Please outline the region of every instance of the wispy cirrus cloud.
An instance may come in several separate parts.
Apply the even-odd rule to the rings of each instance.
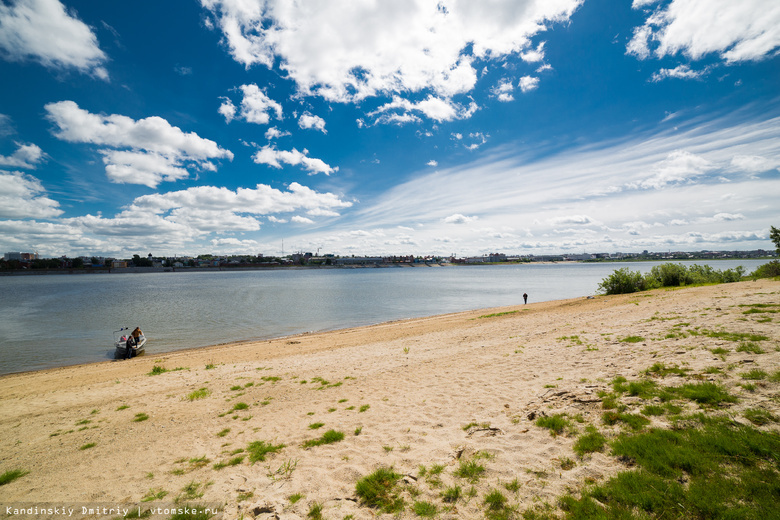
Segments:
[[[496,149],[471,163],[443,169],[423,170],[410,181],[397,186],[352,212],[350,225],[367,231],[403,227],[422,250],[439,251],[443,235],[465,255],[501,250],[510,251],[560,252],[568,250],[613,251],[676,247],[689,250],[721,247],[762,247],[752,243],[766,240],[766,230],[776,217],[775,193],[780,191],[780,119],[772,118],[748,123],[716,118],[686,127],[578,147],[552,155],[510,146]],[[374,235],[363,242],[364,247],[384,252],[391,244]],[[469,223],[478,214],[480,226],[456,225]]]

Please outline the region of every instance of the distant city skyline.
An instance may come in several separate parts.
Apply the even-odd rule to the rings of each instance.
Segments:
[[[149,251],[161,256],[257,252],[269,255],[321,249],[335,254],[476,256],[497,252],[534,255],[653,250],[774,250],[768,228],[780,225],[780,12],[776,0],[636,0],[632,2],[515,0],[489,2],[408,0],[383,3],[353,0],[292,4],[278,0],[212,0],[154,3],[12,0],[0,3],[0,177],[0,250],[54,255],[127,257]]]

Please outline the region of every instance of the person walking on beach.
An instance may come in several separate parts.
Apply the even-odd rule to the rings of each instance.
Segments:
[[[528,304],[527,303],[528,296],[527,293],[525,293],[523,294],[524,304]]]

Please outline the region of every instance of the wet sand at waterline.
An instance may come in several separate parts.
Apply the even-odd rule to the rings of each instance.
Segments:
[[[600,390],[610,391],[613,377],[640,378],[655,363],[689,369],[688,373],[722,384],[740,400],[717,411],[744,423],[743,410],[759,407],[780,416],[780,383],[763,382],[751,393],[739,386],[741,372],[758,367],[771,375],[780,369],[780,328],[776,314],[743,314],[750,304],[780,304],[780,281],[760,281],[548,302],[459,313],[265,341],[234,344],[0,377],[0,473],[17,468],[29,473],[0,488],[2,515],[8,505],[96,504],[137,505],[173,504],[187,486],[203,496],[187,502],[218,504],[225,518],[305,518],[313,503],[321,504],[324,518],[375,518],[376,511],[359,503],[355,482],[381,467],[392,467],[409,485],[403,495],[409,505],[416,500],[436,503],[439,518],[485,518],[484,494],[517,478],[519,490],[504,493],[522,511],[540,503],[555,504],[557,497],[588,482],[604,480],[627,467],[606,451],[578,458],[572,450],[576,435],[554,435],[535,424],[534,417],[565,412],[595,426],[610,439],[622,428],[602,424]],[[688,329],[763,334],[762,354],[736,351],[739,343],[722,338],[678,333]],[[217,469],[214,464],[235,461],[253,440],[286,447],[251,465],[247,459]],[[453,475],[459,461],[480,453],[486,472],[474,485]],[[455,484],[477,493],[446,511],[440,493]],[[331,429],[345,434],[340,442],[306,448],[301,445]],[[444,468],[435,480],[421,476],[419,466]],[[656,380],[661,385],[680,385],[685,378],[671,375]],[[652,426],[669,427],[665,416],[653,416]],[[645,405],[637,398],[628,411],[638,412]],[[416,518],[408,505],[400,518]],[[721,347],[729,352],[718,356],[710,350]],[[686,411],[697,411],[695,403],[685,403]],[[149,376],[155,366],[168,371]],[[721,373],[705,373],[711,367],[721,368]],[[776,422],[760,428],[779,430]],[[158,501],[141,502],[156,493]]]

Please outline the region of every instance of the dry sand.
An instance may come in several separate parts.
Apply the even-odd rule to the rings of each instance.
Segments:
[[[0,516],[6,516],[8,506],[47,507],[70,504],[89,504],[101,507],[171,505],[188,484],[204,495],[195,501],[217,505],[225,518],[305,518],[313,504],[320,503],[324,518],[374,519],[378,512],[358,503],[354,485],[360,478],[383,466],[405,475],[407,507],[400,518],[415,518],[410,506],[415,500],[436,503],[440,518],[485,518],[484,494],[499,487],[521,511],[544,503],[555,504],[559,495],[626,468],[607,451],[578,458],[572,450],[576,434],[553,436],[528,417],[566,413],[595,425],[610,438],[622,430],[602,424],[600,390],[608,390],[615,375],[635,379],[655,363],[682,367],[724,385],[741,400],[719,411],[744,423],[743,410],[760,407],[780,416],[780,384],[760,380],[754,393],[740,387],[742,372],[758,367],[773,375],[780,367],[780,329],[777,314],[744,314],[748,304],[780,302],[780,282],[768,280],[627,295],[567,300],[453,314],[262,342],[226,345],[194,350],[0,377],[0,472],[20,468],[30,473],[0,488]],[[697,328],[767,335],[762,354],[737,351],[738,342],[678,332]],[[260,462],[215,468],[213,464],[229,460],[254,440],[287,446]],[[487,471],[474,485],[453,475],[460,461],[477,455]],[[439,493],[454,484],[477,493],[448,510]],[[346,434],[341,442],[309,448],[300,445],[330,429]],[[420,476],[420,467],[444,467],[437,480]],[[186,396],[204,387],[211,395],[190,401]],[[141,502],[151,491],[168,493],[157,501]],[[682,377],[657,378],[664,385],[681,385]],[[517,492],[506,491],[502,485],[516,480],[521,484]],[[717,346],[729,350],[722,359],[709,351]],[[668,427],[664,417],[652,417],[653,426]],[[155,365],[171,370],[159,375],[148,375]],[[626,336],[642,336],[638,344],[620,341]],[[719,367],[723,374],[704,374],[708,367]],[[247,403],[248,409],[231,412],[236,403]],[[638,412],[644,405],[637,398],[631,410]],[[149,415],[146,421],[133,421],[141,413]],[[298,494],[303,497],[293,504],[289,497]],[[778,430],[777,423],[761,428]],[[573,460],[574,468],[560,467]]]

